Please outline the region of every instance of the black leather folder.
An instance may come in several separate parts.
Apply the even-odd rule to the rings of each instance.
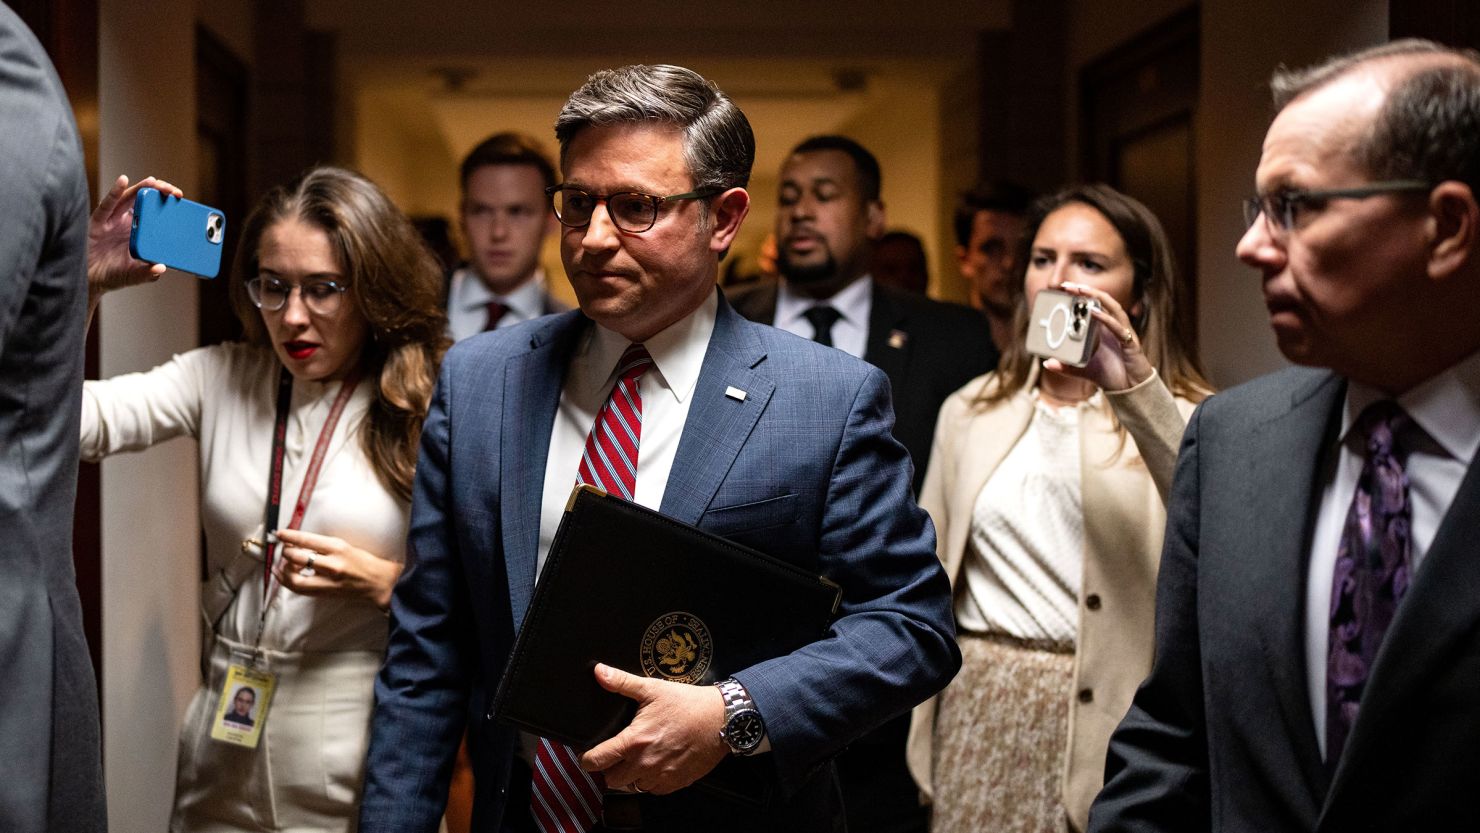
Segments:
[[[592,672],[597,661],[648,677],[700,685],[712,684],[761,661],[787,654],[824,636],[841,600],[840,586],[783,561],[582,484],[571,495],[495,697],[493,709],[497,718],[584,751],[627,727],[637,710],[633,700],[600,689]],[[763,757],[730,758],[699,784],[753,803],[768,801]]]

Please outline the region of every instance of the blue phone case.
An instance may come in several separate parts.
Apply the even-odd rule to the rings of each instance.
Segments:
[[[222,211],[195,202],[168,195],[154,188],[141,188],[135,195],[129,252],[137,259],[152,263],[162,263],[170,268],[194,274],[203,278],[215,278],[219,273],[225,229],[225,217]]]

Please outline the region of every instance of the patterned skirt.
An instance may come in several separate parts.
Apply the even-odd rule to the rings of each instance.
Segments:
[[[1073,645],[1023,641],[1001,635],[962,634],[958,637],[964,661],[960,673],[940,696],[933,747],[934,799],[931,833],[1062,833],[1071,829],[1062,802],[1063,776],[1074,659]]]

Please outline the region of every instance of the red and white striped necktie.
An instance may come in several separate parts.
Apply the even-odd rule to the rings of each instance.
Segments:
[[[578,471],[578,482],[593,485],[630,501],[635,498],[637,465],[642,421],[642,404],[638,386],[639,377],[653,366],[653,360],[641,343],[627,347],[617,366],[617,380],[609,397],[598,413],[588,437]],[[540,833],[587,833],[601,815],[603,800],[598,778],[580,767],[576,750],[545,738],[539,738],[535,759],[531,797],[531,812]]]

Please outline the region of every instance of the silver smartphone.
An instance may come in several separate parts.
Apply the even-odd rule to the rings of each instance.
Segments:
[[[1097,346],[1099,323],[1091,311],[1101,308],[1097,301],[1054,289],[1043,289],[1037,294],[1030,316],[1025,348],[1031,353],[1047,358],[1056,358],[1068,365],[1083,367],[1089,362]]]

